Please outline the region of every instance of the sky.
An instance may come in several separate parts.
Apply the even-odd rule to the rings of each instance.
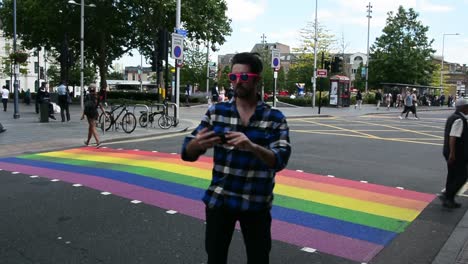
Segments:
[[[253,45],[262,41],[261,37],[264,33],[267,43],[277,42],[288,45],[292,48],[300,46],[300,30],[306,27],[308,22],[313,22],[315,18],[315,0],[226,0],[228,7],[227,15],[232,21],[231,25],[232,31],[231,36],[226,36],[226,42],[220,47],[218,53],[211,53],[210,61],[217,61],[217,55],[238,52],[251,51]],[[406,9],[413,8],[419,15],[418,20],[430,28],[427,34],[429,39],[434,39],[432,46],[436,56],[441,56],[444,38],[444,55],[445,61],[462,64],[468,64],[468,28],[464,22],[468,5],[468,0],[373,0],[371,1],[372,10],[370,23],[369,46],[373,44],[376,38],[382,35],[382,30],[385,26],[389,11],[396,12],[401,4]],[[338,39],[335,50],[340,50],[341,43],[345,43],[345,53],[367,52],[367,41],[368,23],[367,12],[368,0],[317,0],[318,4],[317,13],[318,23],[326,29]],[[125,66],[135,66],[140,64],[140,57],[138,53],[132,57],[126,56],[117,61]],[[444,35],[456,33],[461,35]]]

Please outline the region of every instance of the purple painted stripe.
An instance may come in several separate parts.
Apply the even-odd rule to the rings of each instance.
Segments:
[[[75,183],[79,183],[83,185],[94,189],[111,192],[115,195],[133,200],[134,199],[162,208],[175,210],[185,215],[204,220],[204,205],[202,202],[148,189],[141,187],[103,178],[82,174],[15,164],[10,163],[0,162],[0,168],[10,171],[18,171],[25,174],[31,174],[38,175],[42,177],[59,179],[66,182]],[[276,220],[272,220],[272,238],[276,240],[282,241],[302,247],[310,247],[322,252],[361,262],[366,262],[373,258],[383,247],[379,245],[368,242],[328,233],[326,232]]]

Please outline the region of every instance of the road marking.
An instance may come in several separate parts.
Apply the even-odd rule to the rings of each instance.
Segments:
[[[317,251],[316,249],[307,247],[305,247],[300,250],[303,251],[310,253],[313,253]]]
[[[303,170],[295,170],[298,172],[303,172]]]
[[[404,188],[402,187],[396,187],[397,189],[404,190]]]
[[[352,121],[353,122],[365,124],[371,125],[384,127],[396,129],[396,130],[401,131],[409,132],[413,133],[427,136],[432,137],[443,139],[443,137],[421,132],[418,131],[401,128],[395,127],[395,126],[380,124],[373,124],[368,122],[360,121]],[[351,121],[345,120],[343,121],[350,122],[352,122]]]
[[[101,192],[102,195],[110,195],[112,193],[108,192]]]
[[[354,130],[348,129],[343,128],[331,125],[321,123],[313,121],[305,121],[308,122],[322,125],[323,126],[334,128],[343,131],[345,131],[357,134],[364,136],[366,136],[368,138],[379,138],[373,135],[361,132],[358,132]]]
[[[191,134],[191,132],[182,132],[180,133],[171,134],[163,135],[159,135],[152,137],[143,138],[137,139],[133,139],[120,141],[112,142],[106,142],[106,145],[121,144],[126,143],[130,143],[147,141],[163,139],[168,138],[177,137]]]
[[[174,210],[169,210],[167,211],[166,212],[166,213],[171,214],[175,214],[178,212]]]
[[[36,178],[40,177],[36,175],[32,175],[32,176],[29,177],[31,178]]]
[[[81,187],[83,185],[79,184],[74,184],[71,186],[76,187]]]
[[[368,183],[368,181],[367,181],[362,180],[362,181],[359,182],[363,183]]]
[[[19,172],[13,171],[15,172],[11,172],[11,174],[19,174],[21,172]]]
[[[334,178],[336,177],[333,175],[327,175],[327,177]]]
[[[61,180],[57,179],[52,179],[51,182],[59,182]]]
[[[142,202],[143,201],[136,200],[132,200],[131,203],[136,204],[138,204]]]

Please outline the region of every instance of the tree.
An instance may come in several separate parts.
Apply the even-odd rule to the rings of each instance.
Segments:
[[[113,80],[123,80],[124,78],[124,74],[120,73],[122,72],[113,71],[113,72],[108,73],[108,79]]]
[[[312,91],[312,87],[311,78],[314,72],[314,53],[315,26],[314,22],[308,22],[305,28],[301,29],[301,43],[298,48],[294,48],[293,51],[298,53],[296,59],[292,64],[289,70],[287,77],[289,83],[305,83],[305,91]],[[321,56],[318,54],[324,53],[324,58],[327,62],[331,60],[330,51],[336,43],[335,36],[329,33],[329,32],[323,25],[317,24],[317,55],[318,65],[320,65]]]
[[[146,57],[150,57],[154,48],[155,38],[160,28],[173,29],[175,26],[175,1],[153,0],[102,0],[94,2],[95,8],[86,7],[85,26],[85,49],[84,53],[85,65],[98,66],[102,85],[106,83],[108,69],[112,61],[119,58],[132,49],[137,47]],[[73,7],[65,1],[31,0],[23,0],[17,7],[17,26],[18,35],[27,49],[43,46],[48,50],[56,50],[60,55],[62,78],[66,75],[67,70],[76,60],[80,45],[80,9],[78,5]],[[182,23],[188,31],[188,38],[193,40],[208,39],[215,44],[224,44],[226,35],[231,33],[230,21],[225,14],[227,7],[225,0],[187,0],[182,2]],[[1,26],[8,36],[12,36],[13,29],[12,20],[12,0],[3,0],[0,4],[0,16],[3,22]]]
[[[362,70],[364,67],[362,61],[356,71],[354,83],[354,88],[355,88],[362,92],[365,88],[365,83],[366,79],[365,76],[362,75]]]
[[[222,70],[220,74],[218,82],[219,86],[224,86],[226,88],[230,87],[230,81],[228,77],[228,75],[231,71],[231,67],[229,66],[225,66]]]
[[[201,46],[193,42],[186,42],[186,48],[184,52],[184,65],[181,69],[181,80],[183,80],[183,83],[199,84],[200,85],[205,83],[206,79],[206,53]]]
[[[434,40],[429,40],[426,35],[429,28],[417,20],[418,15],[411,7],[407,12],[401,5],[397,13],[389,12],[385,27],[382,34],[371,47],[371,57],[369,63],[369,84],[376,86],[383,82],[428,85],[431,80],[431,76],[434,69],[432,62],[432,56],[435,51],[431,46]]]

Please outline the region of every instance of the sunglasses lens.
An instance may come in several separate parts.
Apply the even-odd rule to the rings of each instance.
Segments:
[[[248,75],[244,73],[245,74],[241,74],[240,77],[242,81],[246,81],[250,78],[249,77]]]
[[[236,81],[237,77],[235,74],[229,74],[229,77],[230,81]]]

